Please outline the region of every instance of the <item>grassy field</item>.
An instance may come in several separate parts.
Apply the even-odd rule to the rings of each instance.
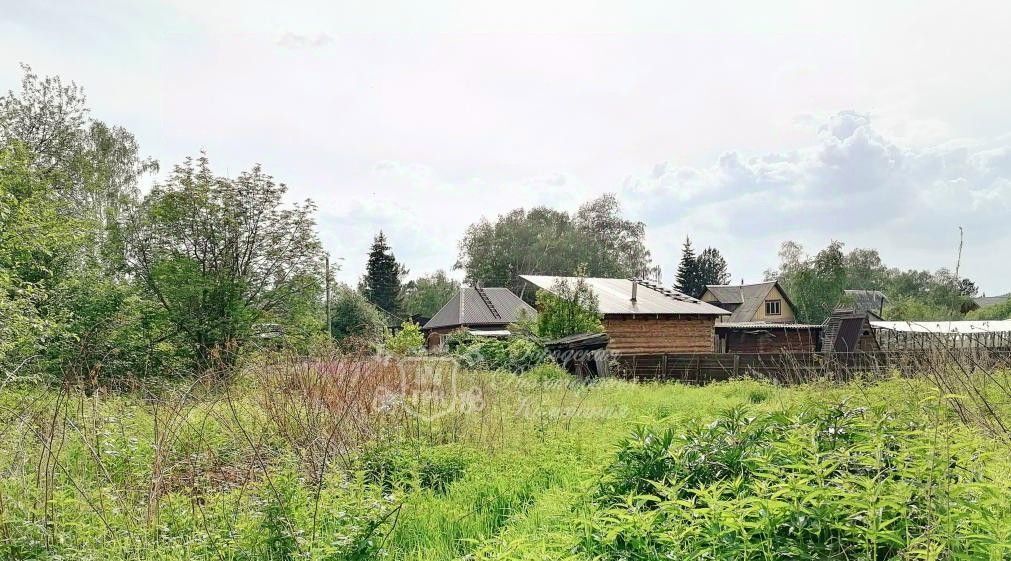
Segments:
[[[698,387],[604,381],[588,385],[573,382],[551,366],[523,374],[457,371],[445,363],[369,364],[344,358],[333,362],[250,365],[231,383],[178,383],[87,395],[68,389],[8,385],[0,391],[0,559],[393,559],[433,561],[455,559],[1011,559],[1011,463],[1005,443],[959,421],[942,394],[927,383],[905,380],[782,388],[745,380]]]

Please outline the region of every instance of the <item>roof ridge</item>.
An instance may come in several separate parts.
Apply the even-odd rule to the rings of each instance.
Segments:
[[[660,293],[665,296],[678,301],[682,301],[692,303],[698,303],[702,301],[683,293],[663,287],[663,286],[644,279],[632,278],[630,280]]]

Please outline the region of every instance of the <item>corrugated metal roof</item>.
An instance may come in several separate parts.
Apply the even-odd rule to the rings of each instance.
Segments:
[[[920,321],[871,321],[871,326],[876,329],[882,329],[907,332],[914,332],[944,334],[968,334],[991,333],[1011,332],[1011,320],[994,320],[992,321],[942,321],[938,322]]]
[[[779,284],[775,281],[743,285],[707,285],[707,289],[723,304],[740,304],[733,311],[731,315],[726,321],[733,322],[747,322],[753,319],[773,288]],[[783,287],[779,285],[779,290],[788,305],[793,306]]]
[[[727,311],[677,292],[639,281],[636,301],[631,300],[632,287],[633,281],[628,279],[602,278],[588,277],[584,279],[598,299],[599,312],[604,315],[619,314],[676,315],[730,315]],[[544,276],[540,275],[520,275],[520,277],[540,288],[551,291],[558,281],[572,285],[576,282],[577,277]]]
[[[536,311],[507,288],[485,288],[463,287],[424,325],[423,329],[458,326],[476,326],[487,325],[502,326],[517,321],[523,311],[528,317],[536,318]],[[481,291],[487,298],[487,302],[481,295]]]
[[[544,342],[544,346],[552,351],[571,350],[590,350],[604,348],[610,342],[610,337],[605,333],[582,333],[564,337],[554,340]]]
[[[744,300],[743,289],[745,285],[707,285],[706,289],[712,293],[716,297],[719,302],[727,304],[741,304]],[[746,285],[750,287],[755,285]]]
[[[726,321],[715,324],[716,329],[780,329],[805,330],[822,329],[823,325],[814,324],[780,323],[770,322],[735,322]]]
[[[884,303],[889,300],[883,292],[876,290],[861,290],[849,289],[843,291],[844,295],[852,299],[854,304],[854,309],[858,312],[865,312],[870,311],[876,314],[880,312]]]

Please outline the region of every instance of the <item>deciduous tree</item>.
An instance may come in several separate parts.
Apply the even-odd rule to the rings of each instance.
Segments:
[[[252,327],[290,299],[313,289],[313,279],[320,277],[322,252],[314,227],[314,204],[310,201],[289,206],[282,202],[287,186],[276,182],[257,165],[233,179],[213,175],[206,155],[177,166],[167,181],[155,187],[143,202],[130,225],[130,265],[195,352],[198,367],[231,366],[237,353],[249,339]]]
[[[460,284],[448,276],[445,271],[439,270],[433,274],[419,277],[406,283],[403,288],[403,312],[409,316],[418,315],[426,317],[433,317],[460,288]]]
[[[582,274],[583,271],[578,271],[574,282],[558,281],[553,285],[551,290],[538,290],[536,297],[537,307],[539,311],[537,318],[537,332],[539,336],[550,339],[554,339],[581,333],[596,333],[604,331],[600,320],[598,300]]]
[[[483,220],[470,226],[460,244],[459,258],[455,266],[464,270],[466,283],[508,287],[518,294],[524,294],[524,282],[517,276],[524,274],[566,275],[585,263],[587,276],[626,277],[638,275],[651,264],[649,251],[645,248],[645,228],[643,223],[623,218],[617,199],[612,195],[605,195],[583,205],[574,215],[540,206],[531,210],[517,209],[500,216],[494,221]]]

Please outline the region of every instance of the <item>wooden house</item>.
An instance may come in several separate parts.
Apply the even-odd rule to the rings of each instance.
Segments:
[[[755,322],[766,323],[796,323],[795,309],[786,292],[777,280],[755,284],[727,285],[708,285],[700,300],[731,312],[722,321],[733,323]]]
[[[510,335],[507,326],[523,318],[536,319],[536,310],[521,299],[507,288],[494,288],[462,287],[435,315],[422,326],[427,348],[433,350],[441,347],[445,336],[454,331],[465,329],[476,335],[494,337],[505,337]]]
[[[604,330],[609,337],[607,349],[615,354],[712,353],[715,348],[715,327],[716,319],[731,313],[725,310],[680,293],[637,279],[597,278],[584,278],[586,283],[596,296]],[[574,285],[578,278],[534,275],[520,275],[524,280],[541,289],[552,291],[560,283]]]

